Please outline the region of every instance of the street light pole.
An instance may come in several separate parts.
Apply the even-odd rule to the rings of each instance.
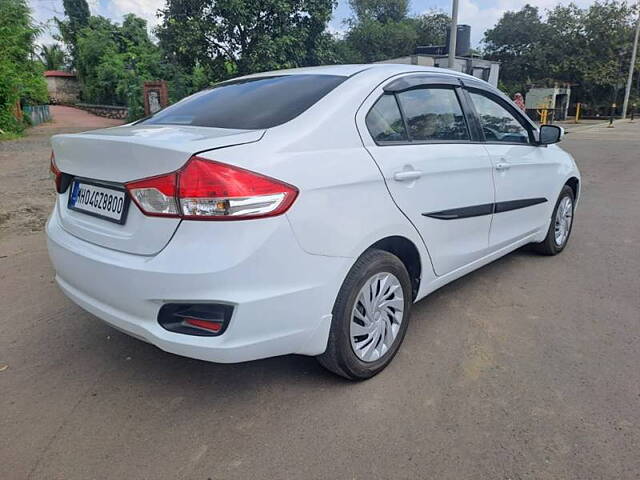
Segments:
[[[448,66],[450,69],[454,69],[455,65],[457,34],[458,8],[458,0],[453,0],[451,22],[449,39],[448,62]]]
[[[635,34],[629,71],[626,87],[621,118],[625,120],[628,107],[629,99],[632,86],[633,76],[634,72],[639,39],[640,33],[640,0],[638,3],[638,21],[637,19]]]

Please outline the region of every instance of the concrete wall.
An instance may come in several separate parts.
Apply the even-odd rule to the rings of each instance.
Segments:
[[[79,101],[80,88],[79,83],[76,77],[65,77],[49,76],[45,78],[47,85],[48,93],[51,104],[74,104]]]
[[[376,63],[399,64],[405,64],[425,66],[434,66],[434,62],[433,57],[422,55],[412,55],[410,56],[400,57],[377,62],[373,62]]]
[[[77,102],[76,107],[77,107],[90,112],[94,114],[99,116],[108,118],[126,120],[128,116],[128,108],[123,106],[118,106],[98,105],[78,103]]]
[[[455,57],[453,70],[471,75],[482,80],[486,81],[495,87],[498,87],[500,64],[492,61],[471,57]],[[448,56],[436,56],[434,59],[435,67],[448,68]]]

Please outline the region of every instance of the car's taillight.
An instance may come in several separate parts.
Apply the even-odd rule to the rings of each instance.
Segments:
[[[50,157],[50,171],[54,180],[56,191],[58,193],[63,193],[62,186],[62,173],[57,167],[55,163],[55,156],[53,150]]]
[[[132,198],[144,214],[154,216],[167,216],[174,217],[178,216],[177,191],[176,183],[177,177],[177,173],[172,173],[166,175],[154,177],[125,184]]]
[[[193,156],[183,168],[173,173],[132,182],[125,184],[133,199],[145,215],[166,216],[200,220],[236,220],[258,218],[278,215],[284,213],[292,204],[299,192],[296,188],[283,182],[240,168]]]

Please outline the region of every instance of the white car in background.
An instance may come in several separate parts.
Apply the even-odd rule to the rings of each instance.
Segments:
[[[343,65],[270,72],[228,81],[187,98],[135,124],[77,134],[53,136],[52,169],[59,195],[47,226],[48,246],[59,286],[74,302],[114,327],[171,353],[216,362],[238,362],[286,354],[317,355],[323,366],[349,379],[365,379],[381,371],[394,357],[406,333],[412,304],[445,284],[530,242],[544,254],[554,255],[566,248],[580,187],[580,176],[572,157],[557,146],[563,132],[556,126],[536,127],[509,99],[483,81],[452,71],[403,65]]]

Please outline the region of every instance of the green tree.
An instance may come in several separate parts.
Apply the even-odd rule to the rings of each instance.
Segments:
[[[519,89],[524,89],[527,83],[534,79],[545,78],[548,71],[544,57],[545,36],[547,28],[543,22],[538,8],[528,4],[519,11],[515,12],[506,12],[494,27],[485,32],[485,52],[490,59],[501,61],[501,75],[508,83],[517,85]]]
[[[359,22],[374,20],[381,23],[394,22],[399,22],[407,18],[409,1],[407,0],[349,0],[349,4]]]
[[[417,45],[445,44],[447,28],[451,19],[445,14],[435,10],[416,17],[408,17],[408,0],[350,0],[350,4],[355,16],[346,22],[349,28],[343,39],[334,41],[334,53],[340,62],[351,63],[374,62],[413,54]]]
[[[353,25],[346,35],[345,40],[352,56],[346,61],[361,63],[369,63],[412,54],[416,45],[418,34],[412,21],[407,19],[400,21],[390,21],[383,23],[376,20],[363,20]]]
[[[624,77],[629,61],[635,15],[632,8],[625,3],[617,0],[597,1],[588,8],[582,9],[573,4],[566,6],[557,6],[547,12],[544,22],[537,8],[527,5],[517,12],[507,12],[494,28],[485,33],[486,55],[502,62],[501,77],[507,91],[524,91],[530,82],[542,83],[554,81],[568,82],[574,85],[573,94],[574,100],[588,103],[593,106],[608,105],[616,99],[617,92],[622,86]]]
[[[413,19],[417,33],[417,45],[425,46],[430,45],[445,45],[446,42],[447,32],[451,22],[450,16],[440,11],[433,10],[428,13],[418,16]]]
[[[90,18],[88,26],[78,34],[76,56],[76,66],[78,75],[82,88],[82,98],[86,101],[98,103],[112,104],[117,103],[124,104],[124,100],[119,101],[115,94],[115,86],[118,78],[109,78],[102,64],[112,64],[119,52],[119,30],[116,24],[103,17],[96,16]]]
[[[81,30],[89,25],[89,20],[91,16],[88,4],[86,0],[63,0],[63,5],[66,18],[62,19],[54,18],[60,32],[60,38],[68,47],[71,54],[72,62],[75,66],[78,36]]]
[[[585,55],[589,57],[583,68],[581,80],[587,99],[599,103],[609,103],[617,101],[617,90],[623,87],[625,76],[630,60],[635,17],[633,10],[626,3],[617,1],[595,2],[584,12],[582,18],[585,37]]]
[[[195,0],[188,2],[181,0],[168,0],[165,7],[160,11],[161,23],[155,32],[170,62],[187,71],[192,71],[195,67],[202,68],[210,79],[219,79],[266,70],[320,64],[327,53],[330,40],[325,30],[332,13],[335,0],[265,0],[258,2],[251,0]]]
[[[90,17],[88,26],[79,32],[77,47],[77,70],[82,86],[82,99],[91,103],[128,106],[130,121],[143,116],[143,85],[145,81],[169,80],[170,100],[175,101],[206,86],[208,82],[202,68],[196,66],[188,72],[166,62],[161,49],[150,40],[147,31],[146,21],[132,14],[127,14],[121,26],[101,16]]]
[[[39,57],[43,65],[46,70],[59,70],[63,68],[65,64],[65,54],[63,50],[59,44],[53,44],[48,46],[43,44],[40,49]]]
[[[34,26],[26,0],[0,0],[0,129],[4,131],[19,132],[24,128],[24,124],[20,123],[15,117],[13,111],[17,102],[27,105],[47,102],[47,90],[43,75],[43,68],[39,61],[35,61],[35,40],[40,30]]]

